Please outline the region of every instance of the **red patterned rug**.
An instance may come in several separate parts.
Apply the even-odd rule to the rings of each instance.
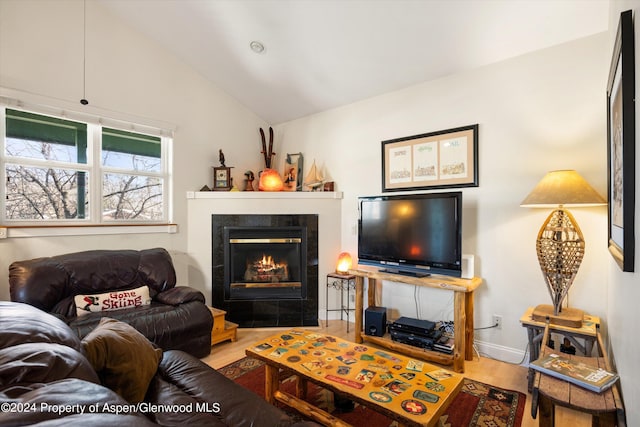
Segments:
[[[449,427],[517,427],[521,425],[526,397],[523,393],[499,388],[465,378],[462,390],[457,396],[441,419],[444,426]],[[397,424],[389,418],[363,406],[356,404],[354,409],[349,412],[342,412],[334,407],[333,393],[309,383],[308,394],[311,403],[334,415],[353,426],[382,427],[396,426]],[[264,366],[263,362],[250,358],[244,358],[218,370],[223,374],[237,383],[263,397],[264,397]],[[283,382],[281,388],[290,393],[294,393],[295,381],[291,378]]]

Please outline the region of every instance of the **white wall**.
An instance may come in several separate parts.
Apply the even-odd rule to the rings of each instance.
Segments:
[[[603,33],[461,74],[422,84],[277,126],[275,131],[281,135],[283,151],[304,153],[307,168],[313,158],[344,193],[342,231],[342,248],[357,253],[357,237],[354,232],[357,215],[357,197],[381,193],[381,141],[389,139],[479,123],[479,187],[463,189],[464,209],[463,252],[476,255],[476,275],[484,277],[484,283],[475,294],[475,327],[489,326],[493,314],[504,315],[503,330],[477,331],[477,341],[490,343],[482,348],[502,358],[519,361],[526,346],[526,333],[518,321],[528,306],[551,302],[535,255],[535,241],[538,230],[551,210],[519,208],[520,203],[547,171],[564,168],[577,169],[601,194],[606,195],[606,142],[605,101],[607,35]],[[602,317],[606,315],[608,253],[606,247],[606,208],[572,209],[585,236],[586,255],[570,295],[570,304]],[[420,290],[421,317],[435,320],[452,317],[451,296],[439,291]],[[416,316],[412,286],[394,284],[384,287],[383,305],[396,308],[399,315]]]
[[[636,172],[636,185],[635,224],[636,229],[635,246],[635,272],[622,272],[611,257],[607,257],[608,271],[608,317],[610,341],[617,369],[621,376],[621,381],[623,398],[626,404],[627,425],[632,426],[640,425],[640,408],[632,403],[640,402],[640,370],[637,363],[640,352],[640,342],[637,338],[637,329],[640,324],[640,314],[638,308],[640,297],[640,235],[640,198],[639,194],[640,184],[640,157],[636,154],[635,164]],[[607,51],[610,59],[613,54],[613,48],[621,11],[634,10],[635,32],[636,96],[636,100],[640,91],[639,79],[640,73],[639,61],[640,57],[640,30],[637,26],[637,13],[640,8],[640,0],[619,0],[611,2],[609,25],[610,30]],[[636,150],[638,150],[638,137],[640,133],[640,109],[636,102]]]
[[[261,163],[258,128],[266,126],[265,122],[156,45],[126,25],[95,2],[87,2],[87,57],[86,96],[90,103],[88,107],[82,107],[78,101],[83,97],[82,76],[82,21],[83,2],[78,0],[1,0],[0,5],[0,87],[20,92],[24,101],[47,104],[60,108],[103,114],[110,117],[166,122],[175,127],[174,166],[174,220],[178,225],[178,234],[86,236],[39,238],[0,239],[0,272],[0,300],[9,299],[7,276],[8,267],[11,261],[89,249],[141,248],[164,246],[172,253],[180,284],[187,284],[190,258],[187,253],[187,222],[186,193],[212,183],[212,166],[218,166],[218,149],[224,149],[228,166],[236,166],[232,171],[235,182],[242,182],[243,174],[247,169],[257,170]]]

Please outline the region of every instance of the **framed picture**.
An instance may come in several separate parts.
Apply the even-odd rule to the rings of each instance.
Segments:
[[[610,252],[622,270],[629,272],[634,272],[635,158],[635,110],[634,99],[635,93],[634,36],[632,10],[621,13],[611,64],[607,88],[608,178],[608,244]]]
[[[478,187],[478,124],[391,140],[382,141],[382,192],[431,189],[458,187]]]
[[[232,182],[231,176],[230,167],[214,167],[214,176],[213,191],[229,191],[232,186],[231,180]]]
[[[283,175],[284,191],[300,191],[302,188],[302,177],[303,157],[302,153],[295,153],[293,154],[287,153],[285,161]]]

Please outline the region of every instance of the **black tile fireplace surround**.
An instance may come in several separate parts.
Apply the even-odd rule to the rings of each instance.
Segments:
[[[227,215],[213,214],[212,219],[212,296],[213,306],[227,311],[226,318],[244,328],[256,327],[293,326],[318,326],[318,214],[270,215],[266,214],[246,215]],[[259,236],[271,229],[278,236],[290,230],[294,232],[302,230],[305,247],[301,249],[305,259],[300,262],[299,272],[294,275],[295,282],[301,282],[302,290],[291,295],[285,293],[281,295],[265,285],[265,295],[259,297],[260,288],[243,289],[235,294],[229,289],[231,278],[229,277],[231,269],[229,258],[230,246],[228,242],[229,236],[237,235],[242,238],[248,237],[255,230]],[[256,298],[251,298],[252,292],[256,292]]]

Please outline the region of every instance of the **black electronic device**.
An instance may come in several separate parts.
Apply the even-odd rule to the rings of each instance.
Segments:
[[[389,328],[391,330],[395,330],[418,335],[429,336],[435,328],[436,323],[428,320],[424,320],[406,317],[402,316],[391,324]]]
[[[454,349],[454,338],[448,335],[442,334],[438,340],[434,342],[433,348],[434,350],[449,354],[452,354]]]
[[[358,245],[358,263],[378,267],[387,272],[421,276],[432,274],[443,274],[460,278],[462,272],[462,191],[405,195],[359,197]]]
[[[386,332],[387,326],[386,311],[386,307],[369,306],[365,311],[365,334],[368,335],[382,337]]]
[[[432,349],[437,339],[438,338],[426,336],[416,335],[395,330],[390,330],[391,339],[394,341],[413,346],[418,347],[425,349]]]

